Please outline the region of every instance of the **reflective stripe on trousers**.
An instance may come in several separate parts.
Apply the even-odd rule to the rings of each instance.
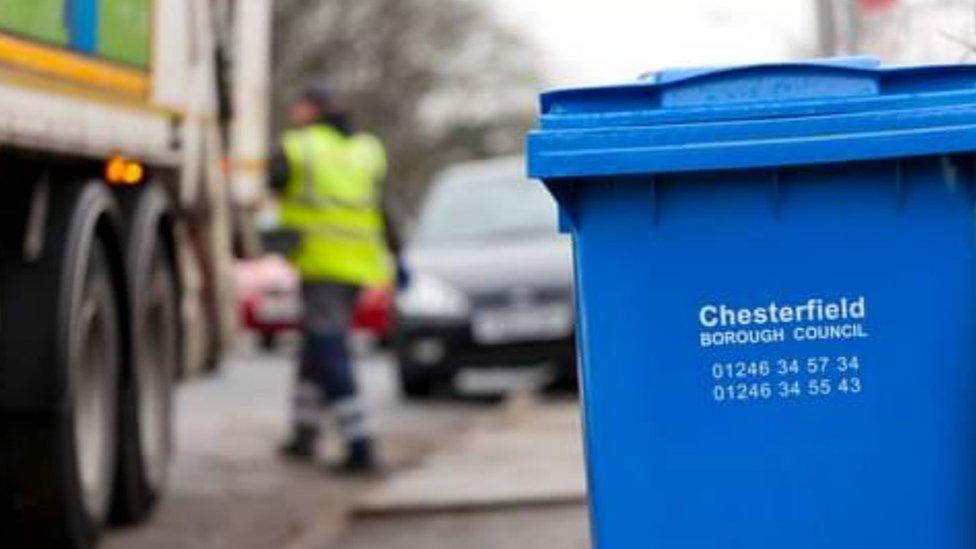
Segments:
[[[344,440],[349,441],[359,440],[370,437],[371,431],[365,408],[362,401],[357,395],[323,406],[319,384],[305,381],[299,381],[296,388],[293,404],[293,421],[295,425],[312,429],[318,432],[321,428],[323,411],[329,413],[335,421]]]
[[[323,405],[318,383],[304,378],[300,368],[300,372],[293,392],[292,411],[292,420],[295,425],[318,430],[320,426],[320,418]]]
[[[365,409],[358,397],[358,390],[346,339],[358,290],[355,286],[336,284],[303,284],[303,298],[305,313],[302,348],[293,400],[293,421],[298,425],[318,429],[323,408],[332,412],[345,440],[363,439],[369,435]]]
[[[330,408],[333,413],[343,438],[348,441],[361,440],[370,436],[370,431],[367,419],[365,408],[360,398],[355,396],[333,403]]]

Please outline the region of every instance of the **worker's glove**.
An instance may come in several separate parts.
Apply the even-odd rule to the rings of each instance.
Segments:
[[[403,290],[409,285],[411,276],[409,270],[401,257],[396,257],[396,284],[398,290]]]

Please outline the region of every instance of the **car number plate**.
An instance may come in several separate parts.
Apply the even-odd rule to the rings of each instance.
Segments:
[[[572,313],[569,306],[560,304],[532,307],[483,310],[475,314],[472,321],[473,336],[476,342],[482,344],[498,344],[522,341],[560,339],[570,335],[572,328]]]
[[[258,320],[262,322],[275,323],[294,322],[298,320],[300,313],[300,307],[298,298],[275,298],[271,299],[265,298],[260,304],[256,311],[256,316]]]
[[[551,382],[555,376],[555,372],[551,364],[522,367],[503,367],[472,369],[461,369],[455,377],[453,382],[456,390],[463,394],[478,395],[494,395],[504,393],[535,390]]]

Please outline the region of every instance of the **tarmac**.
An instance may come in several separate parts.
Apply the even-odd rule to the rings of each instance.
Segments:
[[[278,458],[274,448],[285,432],[288,391],[292,376],[288,353],[268,355],[249,351],[230,357],[220,377],[184,386],[178,396],[178,449],[169,491],[155,518],[146,525],[111,531],[102,545],[107,548],[174,549],[327,548],[479,548],[543,546],[555,549],[589,547],[579,416],[576,400],[565,398],[538,398],[523,394],[496,405],[455,398],[408,404],[398,396],[392,362],[384,355],[372,355],[359,363],[360,379],[373,413],[391,474],[379,479],[344,479],[328,475],[323,464],[297,465]],[[337,449],[327,435],[322,449],[323,461],[335,458]]]

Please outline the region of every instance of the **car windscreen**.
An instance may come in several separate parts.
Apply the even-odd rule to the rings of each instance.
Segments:
[[[452,244],[492,239],[519,238],[556,235],[557,212],[555,203],[541,183],[527,180],[516,175],[500,175],[493,177],[443,177],[436,180],[423,206],[414,240],[419,244]]]

